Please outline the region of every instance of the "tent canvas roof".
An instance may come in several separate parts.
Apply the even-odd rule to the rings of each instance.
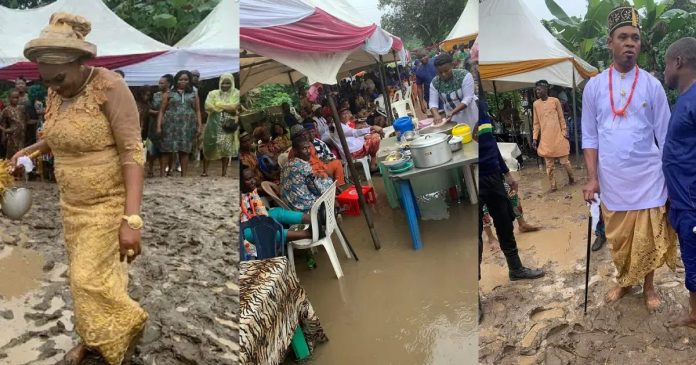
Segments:
[[[174,46],[181,48],[200,49],[217,49],[221,48],[226,49],[239,50],[239,9],[234,0],[222,0],[211,13],[195,28]]]
[[[597,69],[575,55],[566,48],[547,30],[522,1],[514,0],[484,0],[480,6],[480,42],[489,46],[481,48],[479,60],[481,76],[487,90],[492,90],[492,81],[495,81],[498,91],[504,91],[531,86],[540,79],[545,79],[551,84],[572,88],[573,73],[578,84],[589,74],[597,74]],[[493,69],[495,74],[503,76],[487,77]],[[515,73],[511,71],[516,68],[525,72]]]
[[[479,31],[479,4],[478,0],[469,0],[466,5],[459,19],[445,40],[443,41],[441,46],[446,50],[450,49],[455,45],[463,43],[466,43],[475,39]]]
[[[308,77],[309,82],[336,83],[336,78],[346,76],[349,71],[375,64],[378,60],[374,54],[383,54],[384,61],[394,61],[394,55],[389,52],[393,35],[378,27],[374,35],[368,39],[365,45],[357,49],[346,51],[318,53],[308,53],[294,52],[258,44],[247,44],[246,49],[259,56],[251,57],[242,57],[240,68],[240,89],[243,94],[262,83],[289,83],[288,72],[292,72],[292,80],[296,81],[303,77]],[[299,14],[306,15],[308,9],[319,8],[334,17],[357,27],[374,26],[358,16],[352,6],[343,0],[328,2],[313,0],[297,0],[284,4],[287,8],[285,13],[269,12],[264,20],[264,15],[259,13],[260,7],[266,8],[268,0],[242,0],[242,12],[250,12],[250,17],[245,14],[243,27],[253,28],[260,27],[264,24],[286,24],[297,20]],[[241,47],[246,47],[243,39]]]
[[[0,6],[0,23],[5,31],[0,32],[0,65],[8,65],[25,60],[23,53],[24,45],[30,40],[37,37],[43,28],[47,25],[52,14],[59,11],[69,12],[83,16],[92,23],[92,32],[87,36],[87,40],[97,45],[98,56],[110,56],[139,54],[169,50],[170,47],[147,36],[128,24],[111,11],[101,0],[59,0],[53,3],[39,8],[24,10],[12,9]],[[118,33],[118,37],[113,36]]]

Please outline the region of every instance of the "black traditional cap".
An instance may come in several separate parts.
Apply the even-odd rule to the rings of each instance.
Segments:
[[[629,25],[635,27],[640,28],[639,19],[639,14],[633,7],[627,6],[625,7],[619,7],[611,11],[608,17],[608,22],[609,34],[611,35],[616,28]]]
[[[545,80],[540,80],[536,82],[535,86],[541,86],[547,88],[549,87],[549,83]]]

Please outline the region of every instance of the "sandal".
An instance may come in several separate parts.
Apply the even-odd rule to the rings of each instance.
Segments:
[[[208,174],[207,173],[203,173],[199,176],[202,177],[208,177]]]

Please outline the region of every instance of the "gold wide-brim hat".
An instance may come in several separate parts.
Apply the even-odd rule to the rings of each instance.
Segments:
[[[609,13],[608,20],[608,29],[610,35],[616,29],[623,26],[631,26],[635,27],[640,28],[640,23],[639,14],[635,8],[627,6],[616,8]]]
[[[24,52],[24,56],[29,60],[33,62],[53,64],[64,64],[69,63],[86,58],[92,58],[96,56],[97,46],[84,40],[91,30],[91,23],[81,16],[63,12],[56,12],[51,17],[48,25],[41,32],[39,37],[30,41],[25,45]]]

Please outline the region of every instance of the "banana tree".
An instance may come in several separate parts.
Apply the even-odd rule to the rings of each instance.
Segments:
[[[568,16],[562,8],[553,0],[545,0],[547,7],[555,18],[544,23],[562,44],[577,55],[594,65],[607,64],[611,63],[610,54],[606,49],[606,38],[608,34],[606,27],[608,14],[616,7],[629,4],[624,0],[589,0],[586,14],[581,18]],[[658,69],[659,43],[664,40],[666,35],[685,27],[696,18],[694,14],[674,7],[674,0],[667,0],[660,2],[653,0],[634,0],[633,5],[641,14],[642,48],[638,61],[642,67],[652,70]]]
[[[689,24],[693,17],[694,13],[689,13],[681,9],[673,8],[674,0],[665,0],[659,3],[654,0],[634,0],[634,6],[638,9],[641,14],[642,44],[641,49],[641,53],[638,60],[639,64],[651,70],[658,70],[658,65],[659,45],[669,33],[674,32]]]
[[[550,30],[563,45],[581,58],[595,65],[599,64],[600,61],[606,61],[607,55],[605,44],[607,34],[606,25],[609,12],[616,7],[624,3],[622,0],[589,0],[587,10],[585,14],[582,18],[576,17],[571,17],[553,0],[545,0],[548,9],[555,18],[543,23]]]

